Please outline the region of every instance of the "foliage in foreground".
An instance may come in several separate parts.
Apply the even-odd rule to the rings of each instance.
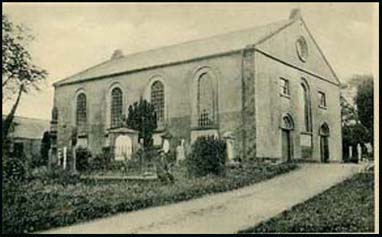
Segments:
[[[37,179],[19,186],[12,186],[12,188],[3,185],[3,233],[25,233],[47,229],[60,226],[64,226],[100,217],[105,217],[120,212],[126,212],[149,207],[162,205],[200,197],[207,194],[227,191],[265,180],[280,174],[285,173],[296,168],[295,164],[266,165],[262,163],[249,162],[240,167],[228,170],[224,177],[211,175],[200,178],[187,178],[185,167],[178,167],[174,170],[175,184],[165,184],[159,181],[135,181],[103,183],[51,183]]]
[[[192,151],[189,157],[186,158],[186,164],[188,172],[191,176],[199,177],[204,176],[209,174],[222,175],[224,174],[225,167],[226,153],[226,145],[225,141],[216,138],[212,136],[206,136],[208,137],[201,136],[193,143],[192,147]]]
[[[279,215],[248,230],[241,231],[241,233],[278,233],[325,232],[374,232],[374,173],[361,173],[333,187],[319,195],[301,204],[294,206],[291,210],[283,212]]]

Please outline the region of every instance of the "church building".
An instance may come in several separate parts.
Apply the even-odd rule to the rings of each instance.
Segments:
[[[170,147],[175,147],[181,142],[190,145],[200,136],[212,135],[226,140],[230,159],[238,158],[243,159],[267,158],[283,161],[300,159],[321,162],[333,162],[342,160],[340,97],[340,82],[303,19],[299,10],[293,9],[289,18],[263,26],[238,31],[137,53],[124,55],[120,50],[116,50],[110,59],[67,78],[54,83],[54,125],[57,132],[57,148],[70,147],[73,128],[77,129],[77,146],[86,146],[95,154],[102,152],[103,147],[112,147],[116,153],[121,153],[119,144],[123,143],[124,152],[127,156],[114,155],[116,160],[129,159],[138,145],[136,131],[126,128],[124,122],[130,105],[142,98],[151,102],[154,106],[157,116],[158,127],[154,137],[154,144],[163,144],[163,134],[171,134]]]

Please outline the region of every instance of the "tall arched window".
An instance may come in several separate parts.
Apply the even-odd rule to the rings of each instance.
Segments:
[[[121,126],[122,125],[123,101],[123,94],[121,89],[117,87],[111,90],[111,109],[110,113],[111,117],[110,122],[111,120],[111,128],[113,128]]]
[[[76,104],[76,126],[81,129],[82,129],[86,126],[87,120],[87,111],[86,106],[87,108],[86,96],[84,93],[80,93],[77,97]]]
[[[306,82],[304,80],[301,84],[301,88],[302,104],[303,102],[302,106],[304,121],[304,125],[303,127],[305,132],[310,132],[312,131],[311,112],[310,95],[309,88]]]
[[[155,81],[151,86],[151,103],[153,104],[157,117],[157,122],[158,126],[159,126],[163,125],[164,121],[165,109],[164,87],[163,83],[159,81]]]
[[[214,111],[215,109],[214,100],[214,96],[213,83],[212,79],[208,73],[203,73],[205,74],[201,74],[198,80],[197,91],[197,98],[198,120],[198,125],[201,127],[205,127],[213,125],[215,121],[215,115]]]

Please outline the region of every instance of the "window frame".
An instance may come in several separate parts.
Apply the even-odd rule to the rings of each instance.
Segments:
[[[124,101],[123,97],[124,95],[123,90],[118,85],[110,90],[110,106],[109,110],[110,114],[110,128],[117,128],[122,126],[123,125],[120,120],[119,122],[117,121],[121,119],[120,118],[118,119],[115,117],[117,113],[116,110],[117,110],[115,107],[115,98],[113,94],[113,92],[117,90],[120,91],[120,97],[118,98],[119,100],[120,108],[120,116],[123,117],[123,115],[124,109],[123,111]]]
[[[327,109],[327,100],[326,93],[323,91],[318,91],[319,103],[319,108],[326,109]],[[323,99],[324,103],[323,105],[322,103],[322,97],[324,100]]]
[[[157,115],[157,126],[159,127],[163,127],[165,123],[166,115],[165,116],[166,110],[166,104],[165,106],[166,100],[165,91],[166,91],[164,83],[160,80],[156,80],[151,83],[150,88],[150,101],[154,108]],[[160,115],[162,116],[158,116],[158,112],[157,110],[160,105],[161,114]],[[160,88],[153,88],[157,85],[160,85]],[[162,100],[160,102],[156,102],[155,100],[159,100],[158,99]]]
[[[88,113],[87,108],[88,110],[88,104],[87,97],[85,92],[82,91],[76,95],[75,114],[75,125],[82,133],[86,129],[88,122]],[[84,108],[79,108],[82,106]]]
[[[201,129],[215,128],[217,122],[216,119],[216,107],[214,86],[214,82],[212,76],[208,74],[210,73],[207,71],[200,74],[197,79],[197,91],[196,95],[197,99],[197,127]],[[204,79],[203,80],[209,80],[211,93],[208,95],[211,96],[212,102],[212,108],[209,109],[211,109],[210,114],[205,112],[207,110],[201,111],[201,79]],[[207,78],[205,79],[203,77],[203,76],[207,76]]]
[[[290,81],[287,79],[283,77],[280,77],[279,79],[280,85],[279,83],[280,96],[287,97],[285,98],[290,98],[291,94],[290,89]],[[285,88],[287,91],[287,93],[285,93]],[[284,87],[283,84],[280,83],[284,83]]]

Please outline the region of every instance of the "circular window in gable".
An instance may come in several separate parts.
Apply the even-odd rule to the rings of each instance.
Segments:
[[[297,54],[299,58],[302,62],[305,62],[307,57],[308,57],[308,50],[307,43],[304,37],[301,36],[296,42],[296,46]]]

